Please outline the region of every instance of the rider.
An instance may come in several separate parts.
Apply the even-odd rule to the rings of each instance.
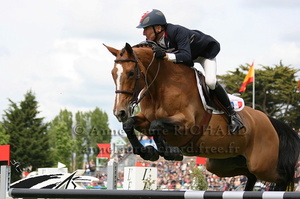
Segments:
[[[146,38],[147,41],[152,41],[157,43],[157,47],[154,47],[155,55],[156,58],[165,60],[177,63],[181,63],[192,67],[195,62],[199,63],[203,66],[206,76],[205,80],[207,85],[210,89],[210,91],[214,93],[218,100],[223,106],[223,111],[229,116],[229,126],[231,133],[235,133],[244,127],[238,114],[234,111],[227,94],[223,87],[217,82],[216,77],[217,66],[216,57],[220,50],[220,44],[212,37],[197,30],[191,30],[179,25],[174,25],[166,22],[166,18],[162,12],[154,8],[152,11],[148,11],[143,15],[137,28],[143,28],[143,34]],[[176,49],[175,53],[169,53],[164,51],[167,49]]]

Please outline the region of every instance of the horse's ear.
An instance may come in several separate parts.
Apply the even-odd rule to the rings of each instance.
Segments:
[[[118,50],[112,47],[106,46],[104,43],[103,45],[115,56],[117,56]]]
[[[130,44],[126,43],[125,48],[126,51],[131,55],[133,52],[132,48]]]

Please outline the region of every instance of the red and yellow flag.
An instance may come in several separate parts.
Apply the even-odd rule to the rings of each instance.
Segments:
[[[298,80],[298,90],[300,90],[300,80]]]
[[[239,90],[239,92],[244,92],[246,89],[246,87],[248,83],[252,83],[254,80],[254,62],[252,62],[252,64],[249,69],[248,72],[248,73],[245,78],[241,87]]]

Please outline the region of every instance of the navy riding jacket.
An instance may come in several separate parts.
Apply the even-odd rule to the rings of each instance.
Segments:
[[[197,30],[191,30],[179,25],[175,25],[168,23],[166,27],[165,35],[164,35],[167,48],[170,49],[174,48],[179,51],[175,53],[176,59],[176,63],[181,63],[185,64],[189,66],[194,66],[193,60],[199,57],[203,57],[206,58],[211,59],[216,57],[220,50],[220,46],[219,42],[212,37],[201,32]]]

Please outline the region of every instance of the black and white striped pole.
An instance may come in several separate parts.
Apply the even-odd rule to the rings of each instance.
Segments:
[[[81,189],[75,189],[71,190],[65,189],[28,189],[14,188],[9,191],[10,196],[14,198],[58,198],[83,198],[88,199],[92,198],[111,199],[115,199],[119,198],[124,199],[300,199],[300,192],[266,191],[259,191],[255,192],[251,191],[239,191],[235,192],[231,191],[164,191],[142,190],[97,190],[93,189],[89,190]]]

